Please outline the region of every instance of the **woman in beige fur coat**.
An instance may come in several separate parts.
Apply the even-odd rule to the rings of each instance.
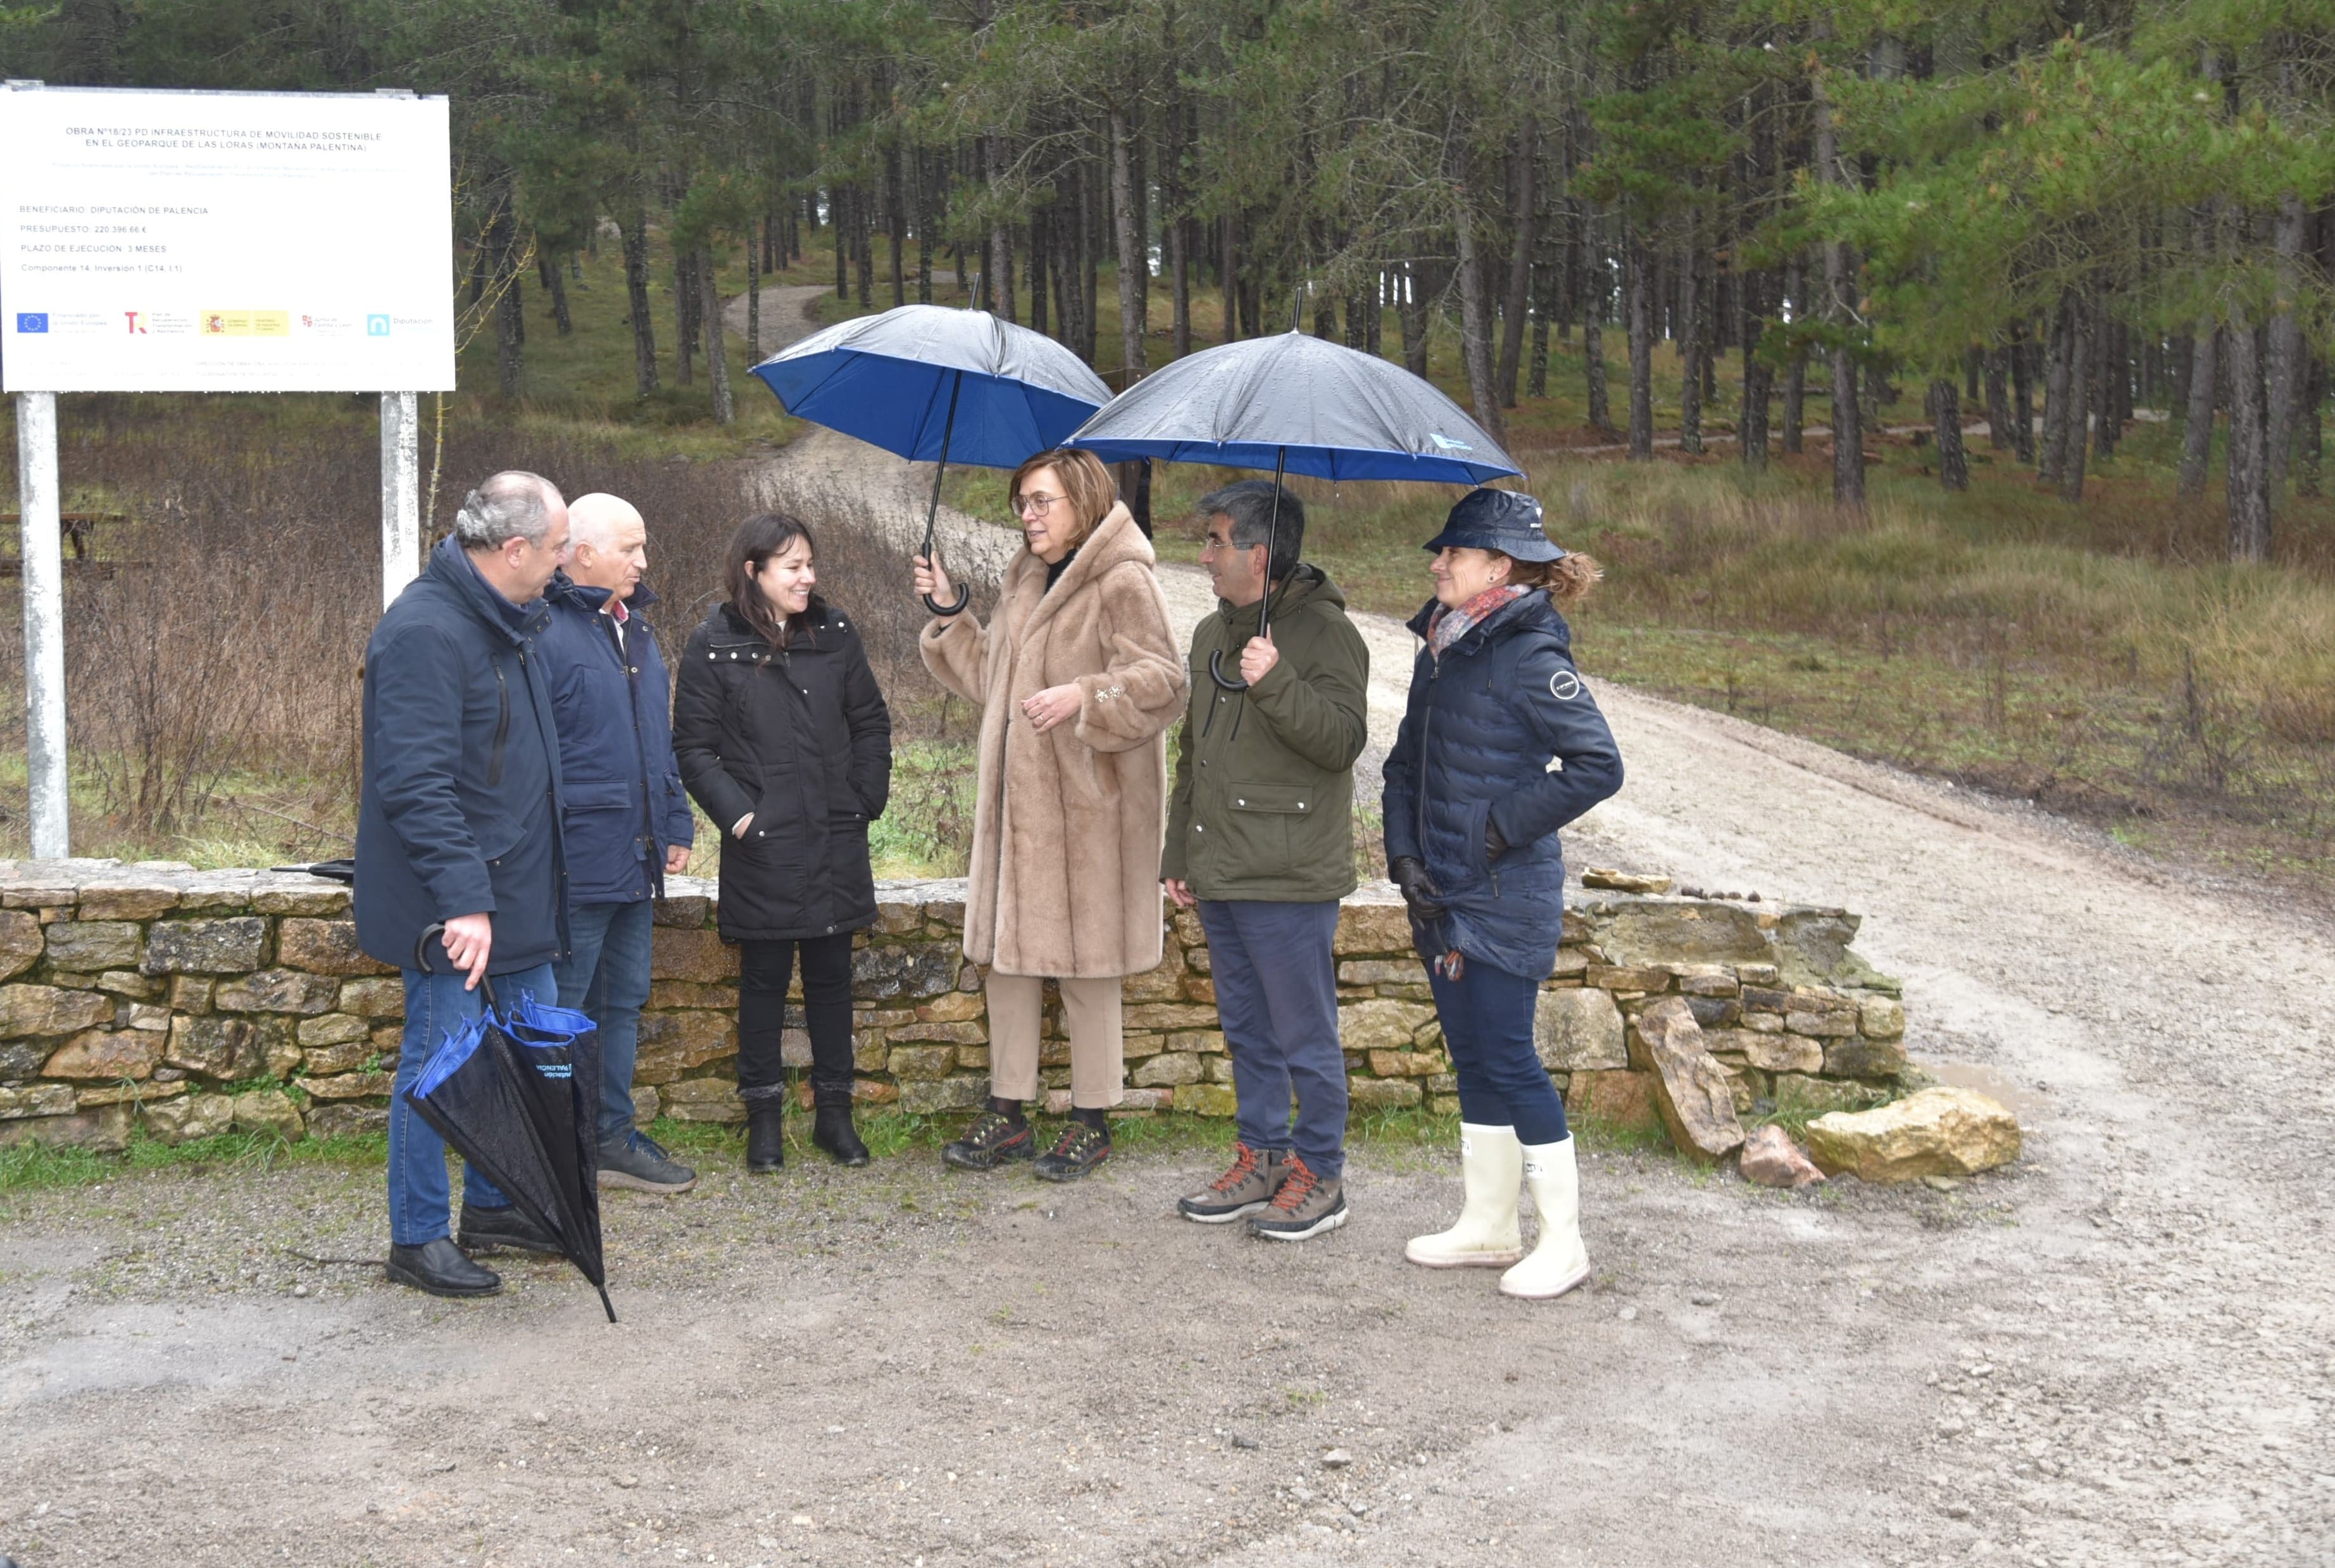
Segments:
[[[943,1156],[952,1167],[980,1170],[1037,1155],[1024,1108],[1037,1094],[1043,980],[1058,980],[1071,1039],[1072,1119],[1034,1173],[1059,1182],[1082,1177],[1111,1152],[1105,1111],[1122,1098],[1121,978],[1156,967],[1163,953],[1159,872],[1165,816],[1166,732],[1185,708],[1187,678],[1154,570],[1156,557],[1100,460],[1067,449],[1033,456],[1014,475],[1009,491],[1027,547],[1008,565],[990,624],[969,614],[933,618],[920,638],[923,662],[945,688],[982,706],[976,810],[964,946],[967,957],[986,967],[993,1092],[990,1108]],[[936,564],[916,557],[916,591],[948,603],[955,590]]]

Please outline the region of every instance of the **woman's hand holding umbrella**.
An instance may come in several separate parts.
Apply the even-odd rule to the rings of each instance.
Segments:
[[[921,554],[913,557],[913,589],[919,597],[947,603],[953,599],[953,585],[951,579],[935,558]]]

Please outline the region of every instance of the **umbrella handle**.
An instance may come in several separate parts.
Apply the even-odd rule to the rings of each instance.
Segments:
[[[940,500],[949,448],[953,438],[954,421],[964,374],[959,370],[952,380],[952,391],[945,427],[943,446],[936,468],[922,553],[928,563],[935,561],[937,509]],[[944,605],[932,595],[922,595],[922,600],[929,614],[938,617],[950,617],[961,614],[969,606],[970,586],[960,582],[954,605]]]
[[[1277,449],[1272,507],[1269,512],[1266,566],[1266,592],[1260,596],[1256,636],[1268,636],[1270,610],[1274,595],[1271,584],[1271,568],[1277,538],[1278,505],[1285,469],[1286,447]],[[1236,677],[1228,678],[1223,672],[1223,649],[1218,647],[1210,655],[1210,676],[1219,688],[1227,692],[1244,692],[1251,682]]]
[[[446,928],[444,922],[433,922],[423,928],[417,937],[414,951],[414,967],[426,975],[433,973],[430,959],[431,944],[433,938],[442,937]],[[490,978],[482,973],[478,983],[482,998],[489,1010],[500,1011]]]

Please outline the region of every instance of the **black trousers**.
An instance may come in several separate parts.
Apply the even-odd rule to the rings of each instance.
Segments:
[[[781,1043],[787,1009],[786,999],[799,949],[805,997],[804,1008],[814,1058],[809,1076],[817,1105],[848,1105],[851,1101],[853,1073],[851,973],[852,934],[848,932],[811,939],[741,942],[738,1071],[741,1098],[750,1101],[784,1094]]]

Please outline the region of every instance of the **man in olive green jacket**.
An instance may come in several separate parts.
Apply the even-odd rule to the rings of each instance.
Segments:
[[[1208,944],[1216,1002],[1233,1065],[1240,1137],[1232,1168],[1178,1204],[1184,1216],[1206,1224],[1246,1218],[1251,1234],[1297,1241],[1342,1224],[1348,1211],[1342,1183],[1348,1089],[1339,1037],[1332,943],[1341,898],[1355,886],[1351,820],[1352,767],[1366,741],[1368,648],[1345,615],[1343,596],[1323,571],[1302,563],[1303,503],[1272,481],[1250,479],[1204,498],[1208,537],[1201,556],[1221,598],[1217,612],[1197,625],[1190,653],[1192,698],[1179,737],[1162,871],[1168,893],[1179,907],[1197,907]],[[1270,593],[1267,636],[1255,634],[1258,600]],[[1212,661],[1226,680],[1248,683],[1228,689],[1211,675]]]

